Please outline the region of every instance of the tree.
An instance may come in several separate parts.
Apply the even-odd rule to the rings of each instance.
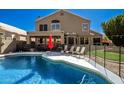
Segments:
[[[103,41],[104,40],[108,41],[109,39],[106,35],[103,37]]]
[[[102,27],[104,31],[104,32],[109,39],[112,40],[113,43],[117,46],[123,45],[124,47],[124,14],[120,15],[117,16],[112,18],[106,22],[104,22],[102,23]]]

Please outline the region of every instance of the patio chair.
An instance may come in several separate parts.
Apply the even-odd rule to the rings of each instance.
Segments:
[[[74,53],[77,54],[72,56],[76,56],[77,58],[78,54],[80,59],[80,56],[84,54],[85,50],[85,47],[82,47],[80,51],[81,52],[78,52]]]
[[[61,53],[63,53],[67,51],[68,49],[68,45],[65,45],[64,48],[64,50],[61,50]]]
[[[74,54],[79,53],[80,49],[80,48],[81,47],[77,46],[75,51],[73,52]]]
[[[65,51],[65,53],[74,53],[74,48],[76,47],[72,46],[71,47],[69,51]]]
[[[85,47],[82,47],[80,52],[76,54],[80,55],[83,55],[85,51]]]

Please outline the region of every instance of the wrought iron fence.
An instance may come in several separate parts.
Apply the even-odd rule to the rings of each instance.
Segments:
[[[123,46],[119,46],[111,45],[110,46],[104,45],[86,45],[88,46],[84,46],[87,48],[85,52],[85,56],[89,58],[90,59],[94,60],[94,62],[99,64],[105,68],[106,68],[116,74],[119,75],[119,76],[124,78],[124,48]]]

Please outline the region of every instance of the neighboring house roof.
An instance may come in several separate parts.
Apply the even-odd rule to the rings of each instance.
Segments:
[[[112,44],[112,40],[111,40],[105,35],[103,35],[103,38],[102,43],[107,43]]]
[[[67,11],[67,10],[62,9],[60,10],[59,10],[55,12],[44,17],[41,17],[37,18],[36,22],[46,18],[55,14],[62,11],[70,14],[77,17],[83,19],[84,20],[91,21],[85,18],[82,18],[82,17],[78,15]]]
[[[110,40],[102,40],[102,43],[107,43],[112,44],[112,41]]]
[[[26,31],[13,26],[0,22],[0,29],[2,29],[9,32],[16,33],[20,35],[27,35],[27,32]]]

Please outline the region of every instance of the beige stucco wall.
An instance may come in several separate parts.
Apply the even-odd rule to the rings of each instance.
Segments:
[[[47,24],[48,26],[48,30],[51,31],[51,21],[54,20],[59,20],[61,25],[61,30],[65,32],[65,33],[68,32],[70,33],[75,32],[78,34],[81,34],[82,32],[82,23],[86,23],[89,24],[89,29],[85,32],[89,32],[90,26],[90,21],[86,20],[74,15],[69,13],[65,11],[64,11],[60,10],[62,11],[56,12],[56,13],[44,18],[40,20],[36,21],[36,31],[39,31],[39,25],[42,24]],[[64,13],[64,15],[61,15],[61,13]]]
[[[4,34],[2,35],[2,39],[6,39],[11,40],[14,38],[16,38],[16,40],[22,41],[20,40],[25,41],[26,41],[26,38],[27,36],[16,34],[18,33],[15,33],[3,30],[4,29],[0,29],[0,33]]]
[[[18,34],[13,32],[5,31],[7,30],[0,29],[1,39],[0,44],[2,44],[2,46],[0,46],[0,53],[5,53],[14,52],[16,49],[16,45],[17,41],[26,41],[26,37],[28,36]],[[15,38],[16,38],[16,39],[15,40]]]
[[[80,38],[82,38],[82,37],[86,39],[88,39],[90,45],[91,43],[92,45],[93,39],[93,38],[97,37],[97,38],[99,37],[100,38],[103,36],[98,33],[96,33],[92,31],[90,31],[90,21],[74,14],[68,12],[64,10],[59,10],[59,11],[52,14],[46,16],[42,18],[38,18],[35,22],[36,22],[35,26],[36,24],[36,28],[35,30],[37,31],[33,32],[29,32],[28,35],[27,40],[28,44],[30,41],[30,37],[34,37],[33,36],[37,38],[40,37],[45,36],[49,36],[50,34],[50,33],[54,36],[62,36],[60,37],[64,39],[61,39],[64,41],[65,38],[67,43],[68,41],[68,37],[73,37],[75,42],[76,42],[76,38],[77,40],[77,44],[81,45],[80,44]],[[59,31],[52,31],[51,28],[52,20],[59,20],[61,25],[61,30]],[[47,24],[48,28],[48,31],[39,31],[39,25],[41,25],[42,24]],[[82,25],[83,23],[88,24],[88,30],[84,31],[82,31]],[[63,13],[63,15],[60,14]],[[93,32],[92,33],[92,34],[89,33]],[[65,33],[60,33],[63,32]],[[68,33],[70,34],[65,34]]]

